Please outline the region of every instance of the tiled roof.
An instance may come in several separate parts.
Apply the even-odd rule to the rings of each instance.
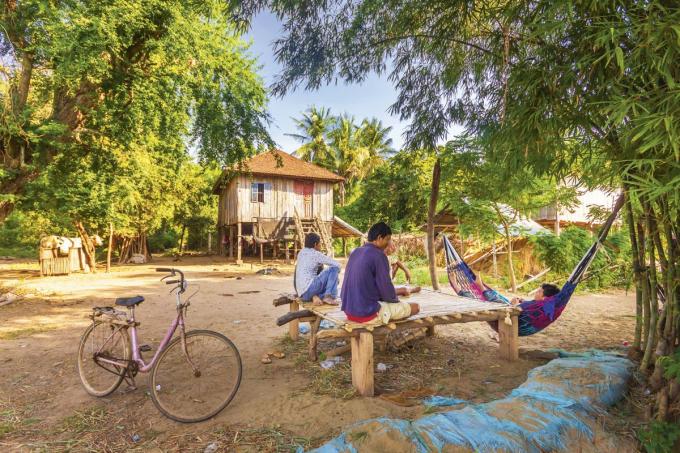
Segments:
[[[334,182],[338,182],[343,181],[343,178],[324,168],[297,158],[283,151],[277,149],[272,152],[265,152],[257,155],[243,162],[243,171],[258,175],[268,175],[307,179],[322,180]]]

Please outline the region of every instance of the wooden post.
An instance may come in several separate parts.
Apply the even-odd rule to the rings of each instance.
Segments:
[[[285,260],[286,264],[290,264],[289,249],[288,243],[285,241],[282,243],[284,244],[285,252]]]
[[[361,396],[374,396],[374,369],[373,346],[373,335],[369,332],[361,332],[358,336],[351,338],[351,348],[352,356],[351,360],[352,378],[352,384]]]
[[[299,321],[296,319],[289,323],[289,335],[292,340],[297,340],[299,336]],[[299,303],[297,299],[289,304],[289,309],[292,313],[299,310]]]
[[[518,315],[513,315],[510,317],[513,325],[508,325],[502,320],[498,320],[499,346],[500,357],[505,360],[514,361],[518,360],[519,356],[518,325]]]
[[[435,333],[435,326],[433,325],[427,327],[426,334],[427,337],[434,337]]]
[[[236,264],[240,264],[239,265],[243,263],[242,256],[242,223],[238,221],[237,226],[237,255]]]
[[[347,248],[346,239],[344,236],[342,239],[343,257],[347,257]]]
[[[208,254],[211,254],[212,252],[212,232],[210,231],[208,231]]]
[[[432,286],[435,291],[439,290],[439,286],[436,268],[435,241],[434,228],[434,218],[436,214],[436,209],[439,191],[441,168],[441,163],[439,157],[437,157],[433,170],[430,198],[428,209],[426,243],[426,247],[429,266],[429,270]]]
[[[318,333],[322,317],[317,317],[316,320],[311,323],[311,329],[309,343],[309,353],[308,351],[310,361],[317,361],[318,356],[317,351],[317,333]]]
[[[263,250],[263,245],[261,242],[259,246],[260,256],[260,264],[264,263],[263,262],[263,255],[264,257]]]
[[[234,245],[234,241],[233,226],[229,224],[229,258],[232,259],[233,257]]]

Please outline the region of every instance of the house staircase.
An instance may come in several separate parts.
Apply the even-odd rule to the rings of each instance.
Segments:
[[[321,239],[321,251],[327,255],[333,256],[332,236],[330,231],[318,216],[311,218],[301,218],[298,213],[297,209],[294,209],[294,222],[298,244],[299,248],[303,248],[305,235],[312,232],[319,235]]]

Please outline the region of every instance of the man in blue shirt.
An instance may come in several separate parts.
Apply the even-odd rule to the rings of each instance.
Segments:
[[[391,229],[383,222],[379,222],[371,227],[368,232],[368,242],[351,253],[347,263],[341,292],[342,308],[349,320],[356,322],[372,322],[387,323],[391,320],[406,318],[419,312],[418,304],[399,301],[390,277],[390,267],[384,251],[391,241]]]

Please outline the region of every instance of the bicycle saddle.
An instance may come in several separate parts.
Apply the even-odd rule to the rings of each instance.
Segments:
[[[133,297],[126,297],[118,298],[114,301],[116,305],[125,306],[133,306],[141,303],[145,300],[143,296],[135,296]]]

